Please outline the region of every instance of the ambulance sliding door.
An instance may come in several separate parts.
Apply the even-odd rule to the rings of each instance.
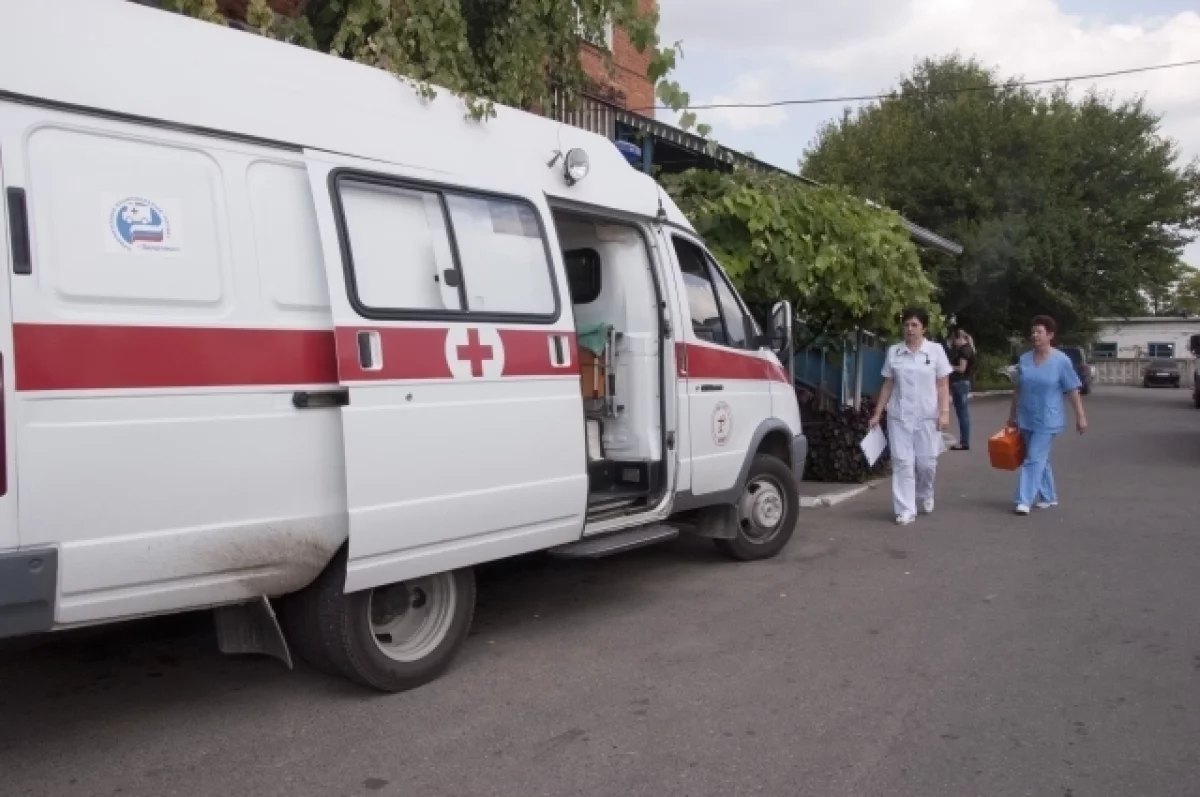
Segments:
[[[587,496],[585,433],[571,306],[545,198],[517,198],[471,186],[424,183],[398,169],[310,151],[309,174],[320,226],[336,332],[339,379],[349,396],[342,409],[351,533],[346,590],[353,591],[540,549],[580,538]]]

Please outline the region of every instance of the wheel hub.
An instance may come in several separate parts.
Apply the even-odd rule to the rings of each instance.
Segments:
[[[780,486],[768,479],[759,479],[747,485],[739,505],[739,518],[743,533],[750,539],[756,542],[763,542],[772,537],[779,529],[787,511],[786,500]]]
[[[783,513],[782,498],[774,489],[763,489],[756,494],[753,507],[753,519],[756,524],[762,527],[773,527],[779,523]]]
[[[447,573],[374,589],[370,601],[370,621],[372,634],[381,652],[396,661],[414,661],[429,653],[445,636],[452,622],[457,599],[452,579]]]

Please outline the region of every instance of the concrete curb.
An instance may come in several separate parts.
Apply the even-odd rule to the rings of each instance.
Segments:
[[[800,508],[805,509],[818,509],[836,506],[859,496],[875,488],[880,481],[876,480],[862,485],[848,485],[844,488],[825,493],[817,496],[805,496],[800,498]]]
[[[969,398],[983,398],[1005,396],[1010,396],[1014,393],[1012,389],[1005,389],[1003,390],[997,390],[977,392],[973,392],[969,393]]]

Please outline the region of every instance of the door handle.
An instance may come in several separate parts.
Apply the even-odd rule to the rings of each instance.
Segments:
[[[716,384],[701,384],[698,389],[702,392],[716,392],[724,390],[724,385]]]
[[[360,330],[357,335],[357,344],[359,364],[361,369],[365,371],[377,371],[382,369],[383,359],[379,332],[375,330]]]
[[[32,275],[28,218],[25,192],[23,188],[15,187],[9,187],[6,192],[8,204],[8,215],[11,244],[13,273],[19,275]]]
[[[338,407],[349,405],[350,401],[348,389],[336,389],[325,391],[297,391],[293,393],[292,402],[294,407],[298,409],[312,409]]]

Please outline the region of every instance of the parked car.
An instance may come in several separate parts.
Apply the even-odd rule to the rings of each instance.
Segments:
[[[1071,359],[1082,386],[1080,391],[1082,395],[1089,395],[1096,375],[1095,366],[1090,364],[1087,360],[1086,354],[1082,348],[1077,346],[1066,346],[1060,349]],[[1017,367],[1015,363],[997,368],[997,374],[1015,384]]]
[[[1181,383],[1181,373],[1178,364],[1172,360],[1152,360],[1143,371],[1143,387],[1148,388],[1158,385],[1179,388]]]
[[[1060,348],[1071,360],[1082,385],[1080,393],[1085,396],[1090,394],[1091,388],[1095,375],[1095,368],[1088,362],[1086,353],[1082,347],[1076,346],[1064,346]]]

